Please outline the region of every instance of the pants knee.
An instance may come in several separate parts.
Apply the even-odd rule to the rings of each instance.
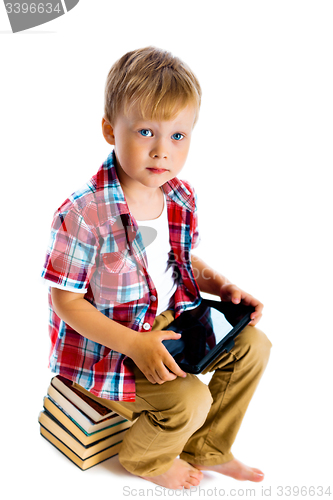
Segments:
[[[191,419],[198,421],[198,428],[204,423],[213,403],[213,399],[209,388],[206,384],[202,382],[197,379],[200,384],[197,389],[192,395],[191,405],[189,405],[191,408]]]
[[[174,423],[173,415],[177,414],[177,427],[184,429],[189,427],[194,429],[193,432],[203,424],[212,405],[213,399],[208,386],[202,382],[194,375],[188,374],[186,378],[180,381],[177,393],[177,403],[175,404],[170,412],[170,417]],[[165,416],[169,414],[169,412],[162,412]]]
[[[241,337],[241,341],[246,353],[248,358],[252,360],[252,363],[261,364],[264,369],[267,364],[269,358],[272,345],[266,334],[256,327],[248,326],[243,331],[239,337]]]

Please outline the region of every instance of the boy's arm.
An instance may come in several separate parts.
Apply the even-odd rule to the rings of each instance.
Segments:
[[[158,331],[138,332],[122,325],[104,315],[85,299],[83,294],[68,291],[52,287],[51,296],[54,309],[57,315],[77,332],[86,338],[127,356],[131,358],[150,382],[160,384],[166,381],[175,379],[177,375],[183,377],[187,375],[179,367],[162,343],[166,339],[178,339],[180,334],[170,331]]]
[[[242,302],[247,305],[252,305],[256,310],[250,315],[252,320],[249,324],[253,326],[257,324],[262,315],[263,304],[249,294],[243,291],[233,284],[226,278],[206,264],[202,259],[192,254],[191,257],[191,261],[194,272],[200,291],[219,296],[222,301],[231,301],[236,304]]]

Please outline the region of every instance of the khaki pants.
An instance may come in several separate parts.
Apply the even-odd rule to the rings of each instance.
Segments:
[[[207,368],[204,373],[215,371],[208,386],[195,375],[189,374],[184,378],[178,377],[174,380],[160,384],[151,384],[131,360],[136,380],[136,402],[118,402],[118,405],[126,407],[139,416],[125,436],[119,455],[120,463],[132,474],[144,476],[153,476],[161,474],[168,470],[178,455],[187,462],[204,465],[216,465],[233,459],[231,449],[249,403],[268,362],[271,344],[265,334],[255,327],[248,326],[236,338],[235,345],[228,353],[224,353],[214,365]],[[173,312],[167,311],[155,318],[153,330],[162,330],[173,320]]]

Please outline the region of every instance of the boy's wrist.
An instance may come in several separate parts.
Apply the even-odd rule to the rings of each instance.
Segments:
[[[216,279],[215,283],[214,284],[215,288],[215,292],[214,294],[219,296],[220,298],[221,294],[221,291],[224,285],[225,286],[226,284],[230,284],[230,282],[228,279],[221,275],[219,275]]]
[[[123,333],[121,343],[121,350],[117,352],[119,352],[132,359],[133,359],[133,354],[135,353],[136,349],[136,342],[138,338],[139,332],[138,332],[127,327],[123,327],[123,328],[127,329],[122,332]],[[119,325],[122,326],[124,325]]]
[[[217,275],[215,272],[215,274],[210,281],[208,279],[207,286],[211,289],[207,292],[220,297],[221,297],[221,291],[223,287],[227,284],[230,284],[230,281],[222,275]]]

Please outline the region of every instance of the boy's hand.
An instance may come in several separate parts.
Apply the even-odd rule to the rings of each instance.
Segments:
[[[254,326],[257,324],[262,316],[263,304],[249,294],[245,292],[240,289],[235,285],[228,283],[221,287],[220,292],[220,296],[222,301],[230,301],[236,304],[241,302],[246,305],[250,305],[255,307],[255,311],[251,315],[251,321],[248,325]]]
[[[134,362],[151,383],[163,384],[164,382],[174,380],[179,376],[185,378],[186,374],[178,365],[162,343],[163,340],[170,339],[178,339],[182,336],[172,331],[162,330],[154,330],[156,331],[142,332],[138,333],[134,338],[129,352],[126,353]]]

